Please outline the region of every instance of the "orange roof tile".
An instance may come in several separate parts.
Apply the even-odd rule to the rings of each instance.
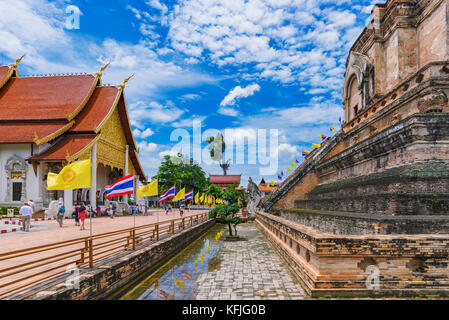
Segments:
[[[66,160],[67,153],[72,156],[81,151],[91,143],[96,137],[96,135],[74,135],[70,136],[66,136],[59,142],[52,146],[47,150],[39,154],[29,158],[26,160],[34,160],[38,161],[42,160],[51,161],[57,161]]]
[[[8,123],[0,124],[0,143],[33,143],[35,138],[36,133],[38,140],[43,139],[53,134],[59,130],[63,129],[67,126],[67,122],[51,123]]]
[[[264,192],[272,192],[276,189],[271,187],[260,185],[258,187],[259,191]]]
[[[231,184],[236,182],[240,183],[241,179],[241,175],[210,175],[210,183],[213,184]]]
[[[38,77],[29,77],[11,78],[0,90],[0,120],[37,120],[60,119],[66,119],[68,114],[71,118],[78,113],[87,101],[94,89],[97,82],[98,78],[91,74],[86,75],[74,75],[60,76]]]
[[[97,126],[103,121],[112,109],[120,91],[118,87],[97,87],[88,102],[84,108],[82,113],[76,119],[76,123],[71,132],[79,132],[94,131]]]

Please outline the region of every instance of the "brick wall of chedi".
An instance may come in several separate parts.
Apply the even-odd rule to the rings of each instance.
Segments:
[[[288,263],[298,277],[306,291],[312,296],[371,296],[405,296],[410,297],[436,295],[434,296],[447,296],[449,291],[448,266],[449,235],[402,235],[340,236],[319,231],[288,220],[265,213],[259,212],[256,219],[257,226],[275,246],[280,254]],[[374,288],[369,278],[373,276],[373,270],[378,280]]]
[[[353,45],[348,55],[342,96],[345,112],[341,130],[322,143],[322,147],[312,152],[306,159],[268,198],[264,199],[255,219],[259,228],[275,246],[297,275],[308,292],[313,295],[352,295],[385,296],[449,295],[449,39],[449,0],[390,0],[374,6],[370,21]],[[368,269],[378,271],[380,289],[367,288]]]

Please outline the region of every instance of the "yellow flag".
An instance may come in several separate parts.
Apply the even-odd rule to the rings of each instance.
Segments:
[[[331,127],[331,132],[335,132],[336,130],[334,126]]]
[[[70,190],[84,188],[91,188],[91,161],[89,158],[88,160],[78,161],[68,165],[63,168],[59,174],[52,173],[48,173],[47,180],[47,190]]]
[[[203,193],[200,198],[200,202],[203,203],[204,201],[204,193]]]
[[[290,168],[287,166],[286,170],[289,172],[292,172]]]
[[[198,204],[199,202],[199,191],[195,196],[194,201],[195,199],[195,204]]]
[[[207,251],[205,247],[204,252],[204,257],[207,258]]]
[[[296,167],[296,163],[294,162],[292,162],[292,167],[295,168]]]
[[[184,292],[185,288],[185,282],[182,280],[173,276],[172,277],[176,285]]]
[[[197,271],[199,270],[198,264],[198,260],[196,259],[195,258],[194,264]]]
[[[271,184],[273,187],[275,186],[276,182],[274,181],[272,181]]]
[[[184,188],[178,192],[173,200],[174,202],[182,200],[185,198],[185,188]]]
[[[315,149],[321,148],[321,144],[318,144],[312,143],[312,147]]]
[[[201,262],[202,265],[204,262],[204,260],[202,254],[200,254],[199,259]]]
[[[145,197],[156,196],[158,195],[158,181],[157,179],[155,180],[143,187],[138,189],[137,192],[137,198],[141,198]]]

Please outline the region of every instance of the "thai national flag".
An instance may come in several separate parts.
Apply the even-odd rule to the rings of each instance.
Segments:
[[[174,198],[175,196],[175,185],[174,185],[169,189],[164,194],[160,196],[160,200],[158,202],[160,203],[165,201],[170,198]]]
[[[106,193],[107,193],[106,198],[107,199],[114,197],[118,197],[129,194],[133,194],[134,192],[134,174],[131,174],[120,179],[114,183],[105,187]]]
[[[193,190],[191,191],[186,193],[185,196],[184,200],[183,201],[193,200]]]

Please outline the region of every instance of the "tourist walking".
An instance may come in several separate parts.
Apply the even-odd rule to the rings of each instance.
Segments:
[[[81,208],[77,205],[76,204],[74,211],[73,215],[72,215],[75,220],[75,226],[80,226],[79,221],[79,208]]]
[[[79,210],[79,218],[81,221],[81,226],[80,230],[85,230],[84,224],[86,217],[86,210],[85,203],[83,202],[80,207]]]
[[[96,208],[96,215],[97,217],[101,216],[101,208],[102,207],[98,206]]]
[[[63,202],[59,202],[58,205],[58,212],[56,218],[57,222],[58,222],[60,227],[62,228],[63,224],[64,215],[65,211],[65,206],[61,203]]]
[[[179,211],[181,218],[183,216],[184,210],[184,205],[185,204],[181,203],[179,205]]]
[[[168,204],[165,204],[165,208],[166,216],[168,214],[169,208]]]
[[[111,219],[113,219],[116,212],[116,207],[112,202],[109,206],[109,214]]]
[[[33,210],[31,206],[28,202],[26,202],[23,204],[25,205],[20,208],[19,213],[21,216],[23,225],[23,229],[25,232],[29,232],[30,227],[30,223],[33,212]]]

